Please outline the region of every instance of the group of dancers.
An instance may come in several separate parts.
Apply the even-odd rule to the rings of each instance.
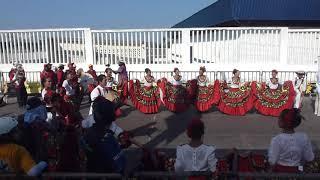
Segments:
[[[282,111],[293,107],[297,108],[301,108],[301,104],[304,92],[306,88],[305,72],[300,71],[296,72],[297,77],[293,82],[289,80],[281,83],[277,76],[278,72],[275,70],[272,71],[272,75],[267,82],[246,82],[241,79],[239,70],[234,69],[232,78],[228,81],[222,80],[217,80],[210,82],[209,78],[205,75],[206,67],[200,67],[199,74],[195,79],[186,81],[182,77],[178,68],[174,68],[172,77],[169,80],[165,78],[157,80],[153,77],[150,69],[146,68],[144,78],[141,82],[138,80],[129,80],[129,93],[134,106],[143,113],[157,113],[161,103],[169,110],[173,112],[182,112],[187,110],[192,103],[199,112],[207,112],[212,106],[216,106],[223,113],[231,115],[244,115],[254,108],[261,114],[271,116],[279,116]]]
[[[148,68],[145,69],[145,74],[142,80],[133,79],[129,80],[125,63],[120,61],[118,70],[112,70],[109,66],[105,70],[104,75],[106,83],[100,89],[112,100],[120,104],[128,104],[128,99],[130,98],[132,105],[138,110],[146,114],[157,113],[162,104],[170,111],[178,113],[185,111],[192,105],[200,112],[204,112],[208,111],[215,105],[221,112],[231,115],[244,115],[253,109],[264,115],[271,116],[278,116],[282,110],[290,108],[301,108],[303,95],[307,85],[305,78],[305,72],[302,71],[296,72],[297,76],[293,81],[280,82],[277,70],[272,70],[272,76],[264,82],[247,82],[242,80],[240,76],[240,71],[236,69],[233,70],[233,76],[227,80],[220,80],[210,81],[209,77],[205,75],[206,71],[206,67],[200,67],[198,76],[195,79],[187,80],[182,76],[178,68],[174,68],[170,79],[162,78],[157,80],[152,75],[152,71]],[[41,74],[41,80],[43,87],[42,95],[44,99],[45,92],[52,89],[64,94],[66,99],[72,101],[76,104],[80,104],[82,99],[83,95],[87,94],[91,96],[90,100],[93,101],[100,91],[94,90],[99,85],[97,73],[90,64],[89,69],[86,73],[81,68],[77,70],[74,63],[70,63],[67,70],[63,72],[63,65],[59,65],[57,72],[51,71],[51,64],[46,64]],[[118,74],[118,82],[113,78],[113,74]],[[320,115],[320,111],[316,107],[315,114]],[[46,80],[51,81],[50,85],[46,85]],[[12,75],[11,80],[16,75]],[[99,79],[104,81],[104,78]]]

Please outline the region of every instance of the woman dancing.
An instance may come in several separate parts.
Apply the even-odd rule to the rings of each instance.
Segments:
[[[145,74],[143,81],[142,79],[143,84],[142,88],[139,80],[130,80],[129,83],[129,91],[131,99],[132,102],[135,107],[140,111],[147,114],[153,113],[157,113],[161,103],[160,97],[158,89],[154,84],[155,84],[155,80],[153,76],[151,75],[151,71],[148,67],[145,70],[146,76]]]
[[[255,96],[257,97],[257,101],[255,103],[255,107],[257,111],[264,115],[277,116],[279,116],[281,112],[285,109],[287,109],[292,108],[294,101],[295,94],[294,91],[293,86],[291,81],[286,81],[282,86],[280,83],[278,78],[277,77],[278,71],[276,70],[272,70],[272,76],[267,83],[263,83],[259,84],[259,83],[254,84],[255,88],[253,88]]]
[[[160,83],[159,81],[159,85],[162,96],[162,100],[164,104],[167,109],[173,112],[182,112],[188,109],[189,106],[191,102],[190,94],[189,96],[186,89],[183,85],[184,80],[183,79],[178,68],[174,68],[173,74],[174,73],[169,82],[164,77]]]
[[[240,80],[240,71],[234,68],[233,72],[233,76],[229,82],[229,85],[225,82],[220,83],[220,93],[221,99],[218,105],[218,109],[226,114],[233,115],[244,115],[249,111],[251,110],[254,104],[254,96],[252,95],[250,83],[247,82],[243,83]]]
[[[219,82],[217,79],[214,84],[215,85],[211,85],[208,77],[205,75],[203,74],[206,72],[206,68],[203,66],[204,67],[200,67],[199,74],[197,77],[196,81],[197,83],[197,87],[191,89],[195,89],[196,91],[196,95],[194,104],[197,110],[201,112],[205,112],[209,110],[212,106],[213,104],[217,104],[218,103],[220,98],[219,95]]]

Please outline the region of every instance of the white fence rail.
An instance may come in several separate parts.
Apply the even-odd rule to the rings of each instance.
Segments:
[[[118,61],[122,60],[131,65],[154,65],[161,66],[175,64],[185,65],[202,64],[200,65],[210,64],[226,66],[253,65],[258,68],[254,70],[271,70],[267,68],[274,66],[274,68],[282,67],[284,71],[288,65],[294,65],[311,70],[316,70],[315,65],[320,54],[320,29],[291,29],[284,27],[241,27],[235,28],[223,27],[221,28],[166,29],[99,30],[91,30],[87,28],[75,29],[50,29],[28,30],[0,30],[0,62],[1,70],[5,70],[2,65],[6,65],[18,62],[27,65],[31,65],[33,71],[40,70],[41,66],[32,66],[34,64],[51,63],[56,64],[74,62],[78,64],[88,64],[103,65],[108,64],[115,65]]]

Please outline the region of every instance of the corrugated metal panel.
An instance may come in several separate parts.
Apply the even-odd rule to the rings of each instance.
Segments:
[[[272,21],[280,21],[289,22],[294,24],[294,21],[311,21],[316,22],[320,24],[320,0],[220,0],[206,8],[193,15],[187,19],[181,22],[174,26],[178,28],[181,27],[204,27],[217,26],[217,25],[232,21],[255,21],[259,22]]]

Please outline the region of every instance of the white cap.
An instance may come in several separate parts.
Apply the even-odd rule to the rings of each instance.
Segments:
[[[5,117],[0,117],[0,135],[6,134],[10,132],[13,128],[15,128],[18,124],[17,120],[13,117],[9,117],[7,116]]]

